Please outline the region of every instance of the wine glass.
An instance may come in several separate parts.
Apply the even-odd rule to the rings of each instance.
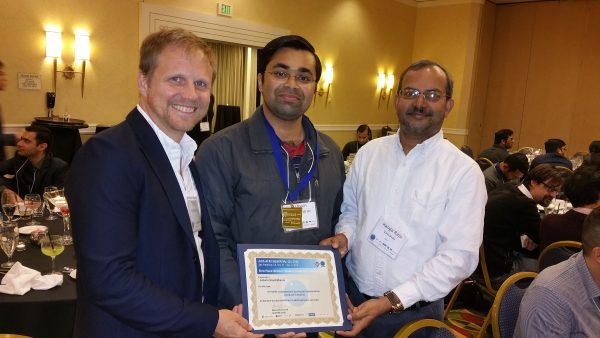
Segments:
[[[59,209],[63,218],[63,222],[64,230],[63,235],[64,241],[64,245],[68,245],[73,244],[73,241],[71,233],[70,212],[69,206],[65,196],[64,195],[64,189],[61,189],[54,192],[55,196],[52,202],[55,206],[55,207]]]
[[[8,261],[0,265],[0,267],[6,269],[10,269],[14,264],[12,257],[18,241],[19,237],[18,227],[17,227],[16,223],[6,223],[0,226],[0,245],[2,249],[8,257]]]
[[[2,191],[1,202],[2,209],[5,215],[8,219],[8,223],[11,223],[17,206],[16,204],[17,202],[17,195],[13,191],[6,189],[5,188],[3,192]]]
[[[49,216],[44,219],[47,220],[56,220],[57,218],[54,213],[54,210],[55,206],[53,202],[53,198],[54,199],[56,195],[56,191],[58,191],[58,188],[54,186],[49,186],[44,188],[44,192],[43,196],[44,200],[44,203],[49,212]]]
[[[50,235],[46,234],[40,239],[41,249],[42,253],[47,256],[51,257],[52,261],[51,271],[50,274],[62,274],[59,272],[55,271],[55,257],[60,254],[64,251],[63,236],[59,235]]]
[[[31,213],[32,217],[31,221],[27,223],[27,225],[32,226],[38,226],[42,224],[38,222],[34,219],[38,215],[40,208],[43,212],[43,209],[41,209],[42,205],[41,198],[39,194],[26,194],[24,199],[24,203],[27,210]]]

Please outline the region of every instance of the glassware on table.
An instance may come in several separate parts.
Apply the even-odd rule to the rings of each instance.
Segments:
[[[7,217],[9,223],[11,222],[17,207],[17,195],[12,190],[4,189],[2,193],[1,200],[1,204],[4,215]]]
[[[24,199],[24,203],[27,211],[31,213],[32,219],[27,225],[32,226],[37,226],[42,224],[35,220],[35,217],[39,216],[41,210],[43,213],[42,203],[41,198],[39,194],[27,194]]]
[[[7,262],[1,264],[0,267],[6,269],[10,269],[14,264],[12,257],[18,242],[19,236],[18,227],[16,223],[5,223],[0,226],[0,245],[2,249],[8,258]]]
[[[64,245],[69,245],[73,243],[73,240],[71,232],[70,211],[66,198],[64,195],[64,189],[60,189],[55,192],[55,196],[52,202],[55,206],[55,207],[59,209],[63,218],[63,222],[64,230],[63,234],[64,240]]]
[[[40,242],[41,246],[41,250],[44,255],[51,257],[52,261],[51,270],[50,274],[62,274],[55,270],[55,260],[56,256],[60,254],[64,251],[63,236],[61,235],[46,235],[41,238]]]
[[[54,198],[55,198],[57,194],[58,188],[54,186],[49,186],[44,188],[44,193],[43,195],[44,203],[49,213],[48,217],[45,218],[45,220],[56,220],[58,217],[54,214],[55,206],[52,202]]]
[[[21,219],[25,220],[29,219],[30,214],[28,214],[28,211],[23,200],[17,202],[17,210]]]

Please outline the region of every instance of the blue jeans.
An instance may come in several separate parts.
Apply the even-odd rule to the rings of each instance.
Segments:
[[[443,299],[441,299],[415,309],[407,310],[397,313],[386,313],[378,317],[366,328],[355,337],[364,338],[391,338],[406,324],[411,321],[425,318],[436,319],[443,321]],[[353,305],[357,306],[368,300],[360,291],[352,279],[348,277],[345,278],[346,290]],[[410,337],[427,337],[434,332],[432,329],[421,329]]]

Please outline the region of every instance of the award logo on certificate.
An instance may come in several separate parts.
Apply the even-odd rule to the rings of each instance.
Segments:
[[[246,245],[238,244],[238,254],[244,309],[244,314],[256,333],[315,332],[321,331],[350,330],[352,325],[347,319],[347,306],[344,296],[344,285],[341,262],[339,252],[328,247],[318,246],[278,245]]]

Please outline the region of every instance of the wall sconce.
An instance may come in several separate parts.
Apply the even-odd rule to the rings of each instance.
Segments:
[[[389,100],[395,83],[395,79],[394,75],[390,72],[387,76],[383,73],[381,71],[378,75],[377,88],[380,92],[379,102],[378,107],[380,105],[382,100],[385,101],[389,104]]]
[[[331,65],[327,64],[323,73],[322,78],[322,84],[317,86],[316,92],[318,96],[322,96],[326,93],[325,100],[325,105],[327,105],[329,93],[331,88],[331,86],[333,79],[333,69]],[[315,95],[315,99],[316,101],[316,97]]]
[[[64,78],[68,80],[73,79],[76,74],[81,74],[82,78],[81,85],[81,91],[82,99],[84,93],[85,73],[86,63],[90,58],[90,42],[89,35],[81,33],[76,33],[75,38],[75,61],[80,60],[82,61],[81,71],[75,71],[72,65],[65,65],[64,70],[57,70],[57,59],[61,58],[62,44],[61,32],[46,31],[46,56],[53,58],[53,91],[56,92],[56,83],[57,73],[62,73]]]

